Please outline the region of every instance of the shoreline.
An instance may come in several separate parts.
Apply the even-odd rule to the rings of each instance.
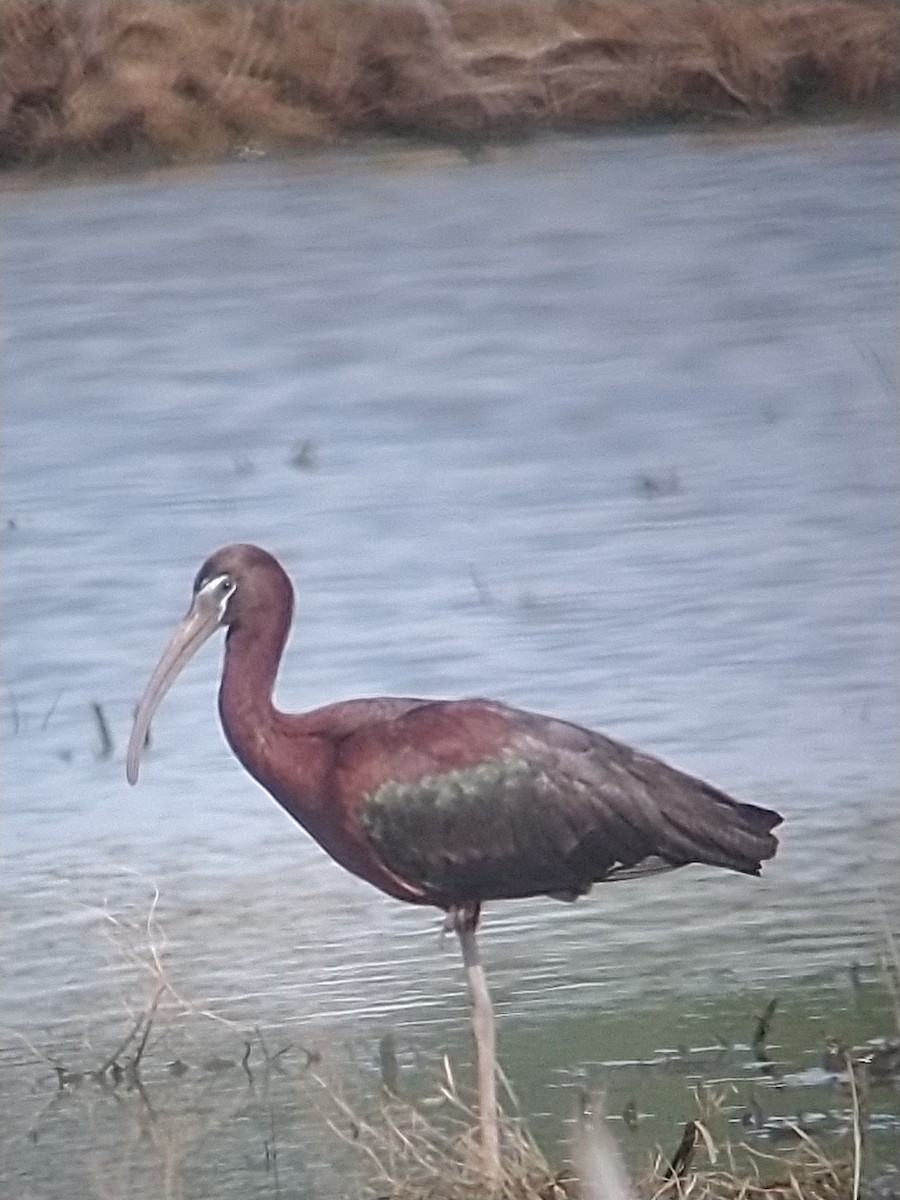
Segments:
[[[4,70],[0,84],[0,168],[3,174],[36,169],[43,174],[141,169],[286,155],[401,141],[416,146],[452,146],[470,157],[493,145],[514,144],[555,133],[713,130],[738,133],[801,123],[826,124],[859,119],[892,124],[900,114],[900,7],[895,0],[362,0],[203,0],[194,4],[167,0],[10,0],[5,6],[2,36]]]

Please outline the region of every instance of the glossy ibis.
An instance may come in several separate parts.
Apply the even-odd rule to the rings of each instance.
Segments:
[[[712,786],[594,731],[488,700],[355,699],[300,714],[284,714],[273,705],[272,692],[292,619],[293,588],[277,559],[258,547],[239,543],[219,550],[204,563],[195,579],[191,607],[164,651],[137,709],[128,751],[126,776],[134,784],[151,717],[182,666],[217,628],[228,628],[218,705],[226,738],[242,764],[340,865],[397,899],[439,907],[459,937],[472,1001],[478,1073],[480,1125],[487,1183],[494,1186],[500,1176],[492,1007],[475,937],[482,903],[490,900],[545,895],[573,901],[597,883],[698,862],[755,875],[778,848],[771,830],[781,822],[777,812],[735,801]]]

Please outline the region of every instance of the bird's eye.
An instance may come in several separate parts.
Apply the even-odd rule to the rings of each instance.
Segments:
[[[195,588],[195,594],[204,596],[221,605],[223,613],[227,602],[236,589],[235,581],[228,575],[206,576],[199,580]]]

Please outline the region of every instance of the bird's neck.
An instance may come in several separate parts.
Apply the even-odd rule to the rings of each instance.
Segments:
[[[232,627],[228,630],[219,696],[219,709],[224,732],[234,752],[248,770],[265,784],[262,776],[265,762],[274,749],[280,716],[273,702],[273,691],[288,629],[269,624],[261,628]]]
[[[333,748],[322,732],[310,725],[305,715],[281,713],[275,706],[272,695],[288,629],[279,630],[274,624],[265,625],[259,634],[237,627],[230,628],[226,643],[225,659],[219,695],[219,708],[223,728],[230,746],[247,771],[269,792],[288,813],[324,844],[329,829],[327,779]]]

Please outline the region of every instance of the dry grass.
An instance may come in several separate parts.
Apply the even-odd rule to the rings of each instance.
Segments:
[[[637,120],[755,120],[824,112],[896,111],[900,97],[900,7],[892,0],[287,0],[20,0],[4,0],[0,38],[4,67],[0,81],[0,162],[9,164],[115,160],[125,154],[159,161],[209,159],[244,151],[315,145],[366,133],[401,132],[434,139],[484,139],[554,128],[592,127]]]
[[[412,1104],[386,1091],[375,1099],[360,1094],[348,1099],[346,1073],[334,1079],[316,1070],[309,1077],[320,1089],[318,1108],[332,1134],[361,1160],[361,1174],[367,1181],[360,1195],[383,1200],[484,1200],[484,1181],[477,1114],[459,1094],[449,1061],[445,1058],[433,1093]],[[529,1200],[552,1195],[558,1179],[522,1121],[501,1113],[501,1154],[502,1180],[497,1200]]]
[[[702,1117],[689,1123],[671,1157],[661,1153],[644,1177],[630,1183],[602,1116],[596,1113],[593,1098],[576,1113],[573,1153],[578,1172],[568,1165],[555,1172],[521,1120],[503,1115],[501,1128],[502,1178],[498,1200],[859,1200],[863,1121],[858,1096],[854,1091],[854,1146],[846,1158],[835,1160],[797,1126],[795,1146],[769,1154],[747,1144],[716,1144],[707,1122],[725,1098],[711,1094],[697,1095]],[[480,1164],[477,1116],[460,1097],[447,1062],[434,1094],[414,1105],[387,1094],[375,1105],[348,1101],[335,1083],[314,1072],[310,1077],[322,1089],[323,1107],[331,1132],[360,1157],[366,1182],[357,1195],[364,1200],[485,1200]]]

